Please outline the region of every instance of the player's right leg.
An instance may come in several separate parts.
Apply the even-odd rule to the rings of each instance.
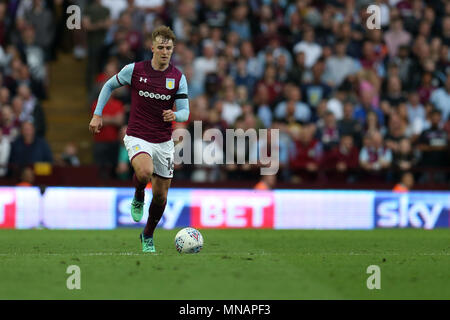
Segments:
[[[134,221],[138,222],[142,219],[143,213],[144,202],[145,192],[145,188],[148,182],[151,181],[151,177],[153,173],[153,163],[152,159],[148,153],[143,152],[138,154],[132,159],[131,163],[134,170],[133,181],[135,188],[135,194],[131,206],[131,215]]]
[[[136,222],[140,221],[143,215],[143,207],[144,203],[145,187],[151,179],[153,172],[153,163],[152,159],[149,154],[145,153],[140,153],[133,158],[131,163],[135,172],[134,181],[136,181],[135,186],[136,190],[135,192],[135,196],[132,203],[131,210],[131,214],[133,218]],[[142,248],[143,252],[156,252],[153,240],[153,237],[147,237],[143,231],[140,235],[140,239],[142,243]]]

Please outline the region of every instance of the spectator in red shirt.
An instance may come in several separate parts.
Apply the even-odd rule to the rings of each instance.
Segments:
[[[312,179],[316,178],[318,170],[320,166],[322,158],[322,146],[319,140],[314,137],[316,129],[315,125],[312,124],[301,127],[298,138],[295,142],[295,149],[294,153],[291,157],[290,164],[290,168],[294,171],[300,173],[303,179]]]
[[[355,177],[348,175],[353,171],[358,168],[359,164],[359,152],[358,148],[354,146],[353,136],[349,135],[345,135],[341,137],[341,138],[338,146],[329,151],[325,156],[324,163],[326,169],[332,169],[328,176],[330,178],[333,180],[339,180],[349,178],[353,178]]]
[[[428,102],[432,93],[436,88],[432,83],[433,78],[433,74],[429,71],[425,71],[422,75],[421,79],[421,83],[417,90],[418,93],[420,98],[420,103],[424,104]]]
[[[270,64],[266,66],[266,67],[263,78],[257,85],[257,88],[261,85],[265,85],[267,88],[269,95],[268,103],[271,105],[275,103],[276,99],[281,95],[282,91],[282,84],[276,80],[277,72],[277,70],[275,66]]]
[[[119,145],[118,137],[120,128],[124,123],[125,117],[125,111],[123,103],[115,98],[113,93],[103,109],[103,125],[99,133],[94,136],[94,143],[93,154],[95,163],[100,167],[101,172],[104,177],[112,175],[117,164]],[[92,105],[92,112],[94,112],[97,103],[97,99]]]
[[[319,138],[322,144],[325,151],[329,151],[335,147],[339,144],[339,132],[334,114],[330,111],[327,111],[325,115],[324,122],[324,126],[319,132]]]

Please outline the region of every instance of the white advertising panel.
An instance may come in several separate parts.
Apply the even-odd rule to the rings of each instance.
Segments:
[[[292,190],[280,191],[275,191],[275,229],[370,229],[374,228],[373,209],[374,192],[360,191],[338,191],[334,190],[326,191],[316,191],[306,190],[304,191]]]
[[[48,187],[43,198],[43,227],[59,229],[111,229],[116,227],[115,212],[116,188],[70,188]]]

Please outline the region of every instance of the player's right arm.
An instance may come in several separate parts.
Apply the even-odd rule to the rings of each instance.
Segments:
[[[99,133],[102,126],[102,112],[104,107],[111,96],[111,92],[115,89],[125,85],[131,85],[131,80],[134,67],[134,63],[127,65],[117,74],[109,79],[103,86],[99,95],[96,107],[92,118],[89,125],[89,130],[93,133]]]

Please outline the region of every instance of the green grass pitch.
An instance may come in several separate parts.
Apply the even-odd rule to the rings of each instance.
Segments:
[[[48,230],[0,230],[0,299],[224,299],[450,299],[450,233],[449,229],[425,230],[399,229],[360,231],[272,230],[201,230],[205,240],[204,249],[198,254],[179,254],[174,248],[174,236],[178,230],[157,230],[155,234],[156,254],[142,254],[138,237],[140,229],[119,229],[106,231]],[[81,290],[68,290],[65,283],[70,275],[66,272],[68,265],[78,265],[81,270]],[[369,290],[365,284],[369,276],[366,272],[369,265],[379,265],[381,272],[381,289]]]

